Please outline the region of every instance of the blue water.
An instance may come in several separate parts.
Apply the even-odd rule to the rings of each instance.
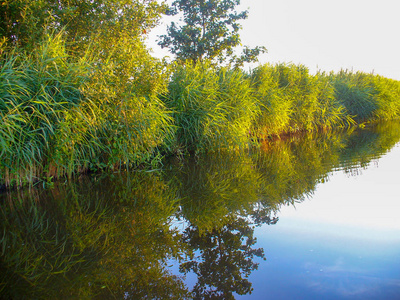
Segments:
[[[257,246],[264,248],[267,260],[260,263],[258,270],[253,272],[249,277],[254,289],[251,295],[236,296],[240,299],[400,299],[400,190],[398,184],[400,180],[400,148],[395,146],[390,153],[356,174],[350,175],[340,170],[332,173],[328,181],[318,186],[314,194],[307,200],[292,207],[284,207],[277,214],[280,219],[276,225],[259,227],[254,231],[258,240]]]
[[[355,130],[295,136],[265,144],[259,149],[241,152],[231,151],[168,161],[161,172],[132,171],[109,174],[94,174],[60,182],[46,189],[39,187],[0,194],[0,299],[11,299],[303,299],[400,299],[400,124],[390,123]]]

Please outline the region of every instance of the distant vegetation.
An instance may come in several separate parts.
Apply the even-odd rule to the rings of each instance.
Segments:
[[[305,66],[288,64],[262,65],[249,72],[244,72],[235,64],[224,66],[202,54],[200,59],[168,64],[152,57],[144,44],[145,33],[155,26],[166,7],[153,1],[104,0],[100,1],[84,1],[74,6],[67,1],[5,1],[0,10],[0,168],[0,183],[1,187],[18,186],[81,172],[144,166],[157,167],[164,156],[250,147],[263,139],[289,133],[349,126],[366,122],[398,118],[400,114],[400,82],[377,75],[346,71],[312,75]],[[257,53],[246,48],[239,62],[255,59]]]

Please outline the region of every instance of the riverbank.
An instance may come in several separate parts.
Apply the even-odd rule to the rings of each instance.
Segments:
[[[0,142],[1,150],[0,183],[4,188],[22,186],[40,181],[49,182],[56,178],[73,175],[78,173],[131,168],[157,168],[165,156],[182,155],[227,149],[246,148],[268,137],[301,131],[347,127],[368,122],[398,118],[400,113],[400,82],[377,75],[358,72],[320,73],[313,76],[305,66],[292,64],[262,65],[249,72],[225,67],[217,68],[208,62],[176,66],[157,61],[144,51],[133,61],[122,61],[120,65],[110,62],[99,64],[100,59],[89,55],[78,58],[70,55],[59,38],[51,38],[34,52],[13,51],[2,55],[0,74]],[[118,59],[124,55],[119,52]]]

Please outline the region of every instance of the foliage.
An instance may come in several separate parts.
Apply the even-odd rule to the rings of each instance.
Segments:
[[[354,117],[357,122],[363,122],[372,120],[383,119],[387,120],[399,117],[400,109],[400,82],[377,75],[369,74],[358,72],[355,73],[343,70],[337,74],[330,75],[335,91],[335,97],[339,102],[345,106],[349,114]]]
[[[40,174],[54,146],[54,136],[67,116],[69,111],[78,107],[82,101],[83,97],[80,87],[89,78],[89,71],[84,60],[80,60],[73,62],[69,61],[62,43],[58,36],[42,44],[40,49],[30,55],[17,51],[7,54],[1,65],[0,74],[0,113],[2,121],[0,125],[1,165],[2,179],[9,183],[13,177],[19,180],[33,181],[34,177]]]
[[[28,49],[32,49],[34,41],[41,40],[45,29],[45,25],[49,23],[51,19],[51,15],[46,11],[46,7],[50,1],[38,0],[3,0],[0,6],[0,39],[7,42],[9,44],[17,44]]]
[[[172,15],[183,14],[183,25],[178,25],[173,21],[168,28],[168,34],[160,37],[159,45],[169,48],[171,52],[177,56],[178,61],[184,62],[188,60],[195,62],[206,60],[216,60],[220,63],[224,62],[226,59],[231,58],[231,62],[236,62],[239,66],[245,62],[256,61],[259,54],[267,50],[263,47],[257,47],[253,49],[246,47],[240,58],[234,57],[234,48],[240,45],[240,40],[239,31],[241,27],[239,21],[247,18],[248,11],[236,12],[235,7],[240,4],[240,0],[227,0],[223,1],[219,0],[174,0],[168,14]]]
[[[129,31],[132,36],[140,36],[147,30],[154,27],[157,23],[161,14],[165,9],[165,5],[151,0],[100,0],[92,1],[88,0],[80,1],[58,0],[5,0],[0,7],[0,38],[6,38],[10,44],[21,46],[25,49],[34,50],[48,31],[58,33],[63,30],[64,37],[68,44],[70,50],[86,51],[87,46],[99,39],[98,32],[107,32],[115,36],[121,30]]]
[[[260,136],[265,136],[302,130],[314,130],[318,128],[333,128],[336,126],[343,126],[346,124],[353,123],[352,119],[346,115],[346,109],[336,101],[333,87],[325,74],[310,75],[308,70],[305,66],[289,64],[279,64],[274,66],[266,64],[255,69],[252,73],[252,79],[256,87],[256,96],[261,106],[262,112],[255,125],[255,129]]]
[[[67,54],[61,34],[44,41],[39,49],[29,54],[22,51],[7,54],[2,62],[0,77],[0,112],[2,120],[0,127],[0,139],[2,159],[0,169],[3,183],[7,185],[15,184],[32,183],[45,174],[55,177],[96,168],[129,166],[149,162],[158,155],[156,149],[167,137],[169,119],[164,107],[156,96],[165,90],[167,73],[163,64],[150,56],[141,41],[122,34],[114,40],[114,51],[104,52],[96,56],[98,48],[94,47],[78,60]]]
[[[174,73],[169,86],[169,92],[164,101],[172,111],[176,127],[176,138],[177,148],[181,147],[185,150],[196,151],[203,151],[207,149],[213,151],[222,148],[229,148],[246,147],[249,141],[248,135],[252,121],[255,117],[258,111],[249,81],[240,70],[231,70],[224,68],[215,70],[209,62],[194,64],[188,62],[185,66],[178,66]]]
[[[62,176],[91,171],[147,166],[153,168],[160,164],[163,155],[168,155],[244,149],[264,139],[295,132],[346,127],[358,123],[399,118],[400,111],[400,82],[377,75],[344,71],[334,74],[317,73],[313,76],[305,66],[292,64],[262,65],[248,74],[236,67],[247,61],[254,60],[264,48],[251,49],[245,46],[241,57],[234,56],[234,48],[240,44],[239,22],[247,17],[247,11],[236,12],[240,0],[218,1],[174,1],[170,13],[182,13],[184,25],[180,27],[172,24],[160,43],[172,50],[183,64],[170,65],[151,56],[144,43],[147,31],[156,25],[167,4],[151,0],[100,0],[96,1],[42,0],[3,0],[0,7],[0,187],[21,186],[42,180],[47,183]],[[229,61],[234,67],[215,67],[217,61]]]

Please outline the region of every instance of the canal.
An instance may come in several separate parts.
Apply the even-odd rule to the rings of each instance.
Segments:
[[[278,299],[398,299],[400,295],[400,157],[400,122],[388,122],[356,129],[303,134],[263,142],[260,148],[214,153],[186,158],[170,158],[160,170],[85,175],[75,179],[37,185],[33,188],[0,194],[0,298],[11,299],[35,298],[42,299]]]

